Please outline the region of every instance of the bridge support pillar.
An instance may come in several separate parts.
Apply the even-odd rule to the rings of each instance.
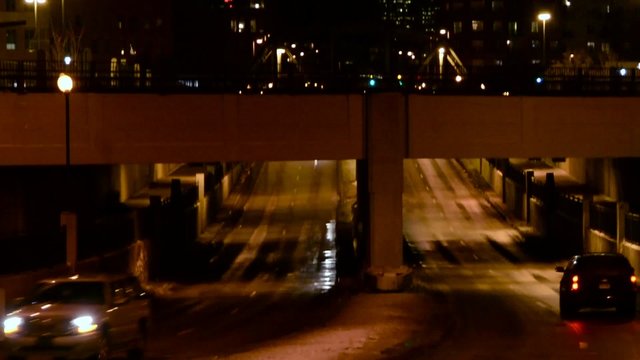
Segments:
[[[368,207],[363,210],[368,212],[367,230],[369,240],[367,278],[377,291],[398,291],[403,289],[408,280],[409,270],[403,263],[403,231],[402,208],[403,178],[403,161],[406,155],[406,99],[402,94],[370,94],[366,103],[366,136]]]
[[[625,239],[626,223],[626,216],[629,211],[629,204],[625,202],[617,202],[616,211],[617,223],[616,234],[617,252],[623,252],[623,243]]]

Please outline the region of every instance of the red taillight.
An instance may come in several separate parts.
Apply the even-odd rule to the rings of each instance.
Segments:
[[[574,275],[572,278],[572,282],[571,289],[573,291],[577,291],[579,288],[579,279],[578,275]]]

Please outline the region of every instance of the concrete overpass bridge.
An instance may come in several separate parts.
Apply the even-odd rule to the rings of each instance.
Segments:
[[[77,93],[71,95],[70,120],[70,164],[122,164],[233,161],[274,161],[328,159],[360,159],[359,183],[363,188],[369,203],[369,267],[379,276],[396,271],[402,264],[402,206],[403,158],[552,157],[640,157],[639,97],[581,97],[438,96],[381,93],[330,95],[286,95],[182,94],[178,95]],[[0,165],[65,165],[66,144],[64,96],[57,94],[24,94],[4,93],[0,98]]]

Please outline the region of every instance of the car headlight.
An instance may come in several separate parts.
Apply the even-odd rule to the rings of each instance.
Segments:
[[[89,316],[81,316],[72,320],[71,322],[77,332],[81,334],[84,333],[95,331],[97,329],[97,325],[94,321],[93,317]]]
[[[19,331],[21,326],[23,323],[23,319],[20,317],[15,316],[11,316],[11,317],[6,318],[3,323],[3,327],[5,335],[6,334],[11,334],[15,333]]]

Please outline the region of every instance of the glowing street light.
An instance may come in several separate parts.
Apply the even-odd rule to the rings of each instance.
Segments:
[[[61,73],[58,78],[57,83],[57,85],[60,91],[66,94],[68,94],[73,88],[73,79],[68,75],[64,73]]]
[[[543,27],[543,33],[542,54],[542,60],[543,66],[546,66],[546,22],[551,19],[551,14],[548,12],[542,12],[537,15],[538,20],[542,21]]]
[[[46,0],[23,0],[28,4],[33,4],[34,8],[34,17],[35,31],[36,49],[39,50],[40,48],[39,32],[38,23],[38,17],[37,13],[38,5],[46,3]]]

